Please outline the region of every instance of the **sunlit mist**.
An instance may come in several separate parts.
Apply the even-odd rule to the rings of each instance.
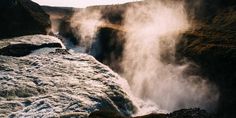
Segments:
[[[128,80],[129,84],[134,95],[142,99],[151,103],[153,102],[159,109],[170,112],[179,109],[197,107],[211,111],[215,109],[216,107],[219,95],[218,91],[215,85],[211,83],[205,78],[195,74],[195,75],[186,73],[186,71],[192,71],[192,65],[196,65],[186,59],[182,65],[176,64],[175,50],[175,46],[181,38],[181,34],[187,31],[192,27],[185,9],[184,3],[180,1],[152,1],[146,2],[139,4],[130,5],[126,10],[123,16],[124,20],[121,27],[110,25],[102,19],[102,14],[101,10],[81,11],[75,12],[71,20],[71,25],[73,28],[75,33],[81,41],[81,46],[89,48],[96,39],[97,32],[100,26],[106,25],[118,29],[120,29],[125,32],[125,40],[123,56],[120,64],[123,71],[121,74],[124,78]]]
[[[134,93],[136,95],[144,99],[153,101],[162,109],[170,111],[176,110],[182,108],[198,107],[209,110],[213,108],[218,98],[218,96],[215,87],[199,76],[195,75],[187,75],[183,72],[188,68],[189,68],[190,62],[186,62],[182,65],[178,65],[174,64],[175,58],[175,44],[178,42],[180,33],[186,32],[191,25],[188,20],[184,7],[184,3],[180,2],[156,2],[158,1],[148,4],[135,6],[128,9],[125,16],[125,27],[128,32],[126,36],[127,40],[125,47],[123,62],[124,76],[129,82]]]
[[[97,11],[86,11],[76,12],[71,19],[71,25],[74,30],[75,30],[74,33],[75,33],[77,38],[80,39],[80,46],[83,47],[89,47],[92,43],[98,29],[98,26],[102,23],[100,19],[101,19],[101,14],[99,10],[95,10]]]

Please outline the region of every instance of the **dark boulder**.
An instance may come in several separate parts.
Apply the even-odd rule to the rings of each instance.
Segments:
[[[1,0],[0,3],[0,21],[1,19],[0,26],[0,39],[18,36],[33,34],[47,34],[51,26],[51,21],[50,23],[49,15],[46,14],[37,3],[35,3],[30,0]]]

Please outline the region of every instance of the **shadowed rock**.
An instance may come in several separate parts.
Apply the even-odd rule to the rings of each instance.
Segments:
[[[151,114],[143,116],[135,117],[136,118],[214,118],[216,117],[212,117],[214,116],[208,113],[204,110],[203,110],[196,108],[194,109],[184,109],[172,112],[173,113],[167,114]]]
[[[29,44],[20,44],[10,45],[1,49],[0,50],[0,55],[11,56],[19,57],[24,56],[25,56],[31,53],[35,50],[42,48],[60,48],[62,47],[61,44],[57,43],[50,43],[48,44],[37,45]]]
[[[124,116],[118,112],[113,111],[109,110],[111,111],[107,110],[103,110],[99,111],[96,111],[90,114],[88,118],[125,118],[125,116]]]
[[[35,3],[30,0],[1,0],[0,3],[0,29],[0,39],[3,38],[19,36],[31,34],[47,34],[51,26],[51,23],[48,15],[43,11],[39,5]]]

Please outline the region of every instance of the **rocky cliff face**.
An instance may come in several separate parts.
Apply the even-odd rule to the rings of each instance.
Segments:
[[[197,23],[195,29],[185,33],[183,36],[182,40],[179,44],[177,49],[179,54],[189,59],[194,61],[196,63],[201,66],[201,70],[203,75],[207,76],[211,81],[216,82],[221,92],[220,99],[218,108],[218,118],[234,118],[235,116],[234,112],[236,108],[236,100],[235,102],[236,94],[235,89],[236,82],[235,84],[236,72],[236,37],[236,10],[235,4],[229,4],[228,1],[224,4],[214,4],[218,6],[215,12],[203,22]]]
[[[43,11],[39,5],[35,3],[30,0],[1,0],[0,3],[0,20],[1,18],[0,27],[0,39],[9,37],[20,36],[30,34],[46,34],[50,31],[51,23],[48,15]]]

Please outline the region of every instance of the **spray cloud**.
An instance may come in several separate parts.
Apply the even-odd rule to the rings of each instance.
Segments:
[[[71,19],[71,26],[74,31],[72,31],[76,34],[77,40],[78,38],[80,42],[80,46],[85,49],[90,47],[93,42],[97,32],[98,28],[102,23],[101,17],[102,17],[100,10],[88,10],[84,9],[84,10],[79,11],[75,13]],[[84,52],[83,50],[82,52]]]
[[[217,101],[218,97],[217,90],[214,85],[210,84],[207,80],[195,75],[189,75],[185,74],[186,69],[189,69],[190,62],[186,62],[185,64],[181,65],[174,64],[175,58],[175,46],[178,41],[180,34],[188,30],[191,26],[188,21],[183,2],[179,1],[151,1],[144,4],[137,4],[131,7],[126,11],[124,25],[127,31],[125,48],[122,65],[124,70],[123,76],[129,81],[131,88],[135,95],[144,99],[153,101],[162,109],[171,111],[183,108],[199,107],[208,110],[212,110]]]
[[[214,109],[219,96],[216,87],[205,79],[197,75],[186,74],[185,71],[191,71],[191,62],[186,61],[185,64],[179,65],[175,64],[175,46],[180,37],[180,34],[188,30],[191,26],[188,20],[187,14],[184,7],[184,2],[178,1],[171,1],[167,0],[163,1],[159,0],[154,0],[146,3],[130,5],[125,14],[124,15],[123,30],[124,28],[126,33],[124,47],[123,58],[121,63],[124,73],[121,73],[123,77],[127,79],[134,94],[144,100],[152,101],[163,110],[171,111],[184,108],[199,107],[208,110],[212,110]],[[98,31],[98,27],[107,23],[102,20],[100,10],[88,11],[81,11],[76,13],[71,20],[71,25],[77,34],[80,40],[80,46],[90,47]]]

